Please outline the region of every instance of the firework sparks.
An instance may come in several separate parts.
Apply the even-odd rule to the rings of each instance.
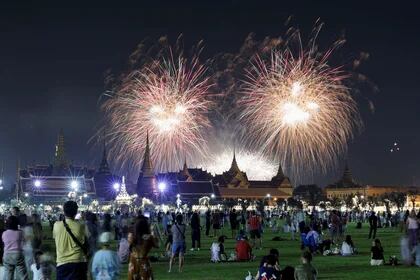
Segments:
[[[241,117],[251,133],[245,139],[254,147],[260,147],[265,155],[279,160],[286,166],[293,166],[289,172],[296,174],[309,171],[313,174],[317,171],[325,171],[337,161],[337,157],[346,150],[348,140],[353,137],[353,132],[361,123],[356,104],[343,82],[346,76],[340,67],[334,68],[330,67],[327,62],[332,50],[321,56],[315,55],[313,51],[301,51],[296,57],[289,48],[284,51],[273,50],[271,59],[256,58],[245,85],[245,94],[241,102],[244,107]]]
[[[236,151],[236,159],[238,163],[239,168],[246,173],[248,178],[252,180],[271,180],[276,173],[279,165],[272,162],[263,156],[261,154],[243,151]],[[217,174],[221,174],[229,169],[231,165],[233,157],[233,149],[225,149],[211,157],[204,165],[203,163],[203,168],[214,175]]]
[[[206,68],[200,64],[196,58],[189,62],[181,56],[174,58],[170,55],[170,59],[157,59],[128,76],[123,82],[121,88],[108,100],[103,104],[102,108],[105,113],[107,120],[106,128],[111,130],[107,134],[113,154],[117,156],[117,160],[123,164],[133,163],[137,169],[141,163],[145,142],[146,132],[148,132],[151,141],[154,163],[157,171],[176,170],[180,168],[185,157],[192,158],[201,158],[207,154],[207,144],[203,136],[205,129],[209,127],[209,121],[207,115],[211,103],[207,97],[209,86],[208,80],[204,75]]]

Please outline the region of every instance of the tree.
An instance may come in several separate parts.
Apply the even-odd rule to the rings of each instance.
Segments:
[[[401,211],[405,204],[407,200],[407,194],[406,194],[402,192],[391,192],[390,194],[389,192],[388,198],[392,204],[394,204],[397,208],[397,209]]]
[[[415,203],[418,193],[417,189],[412,189],[408,192],[408,196],[412,204],[413,209],[415,209]]]
[[[293,208],[296,208],[303,209],[303,205],[301,201],[296,199],[293,197],[289,197],[287,200],[288,207],[289,206]]]
[[[335,196],[333,196],[329,201],[332,208],[336,209],[342,206],[343,205],[343,201],[339,198]]]
[[[354,204],[354,196],[353,194],[349,194],[351,195],[347,195],[344,199],[344,202],[347,208],[351,210],[353,208]]]

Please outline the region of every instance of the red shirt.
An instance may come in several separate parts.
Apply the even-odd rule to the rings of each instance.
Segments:
[[[251,216],[248,221],[250,230],[259,230],[260,228],[260,220],[258,216]]]
[[[245,240],[241,240],[237,242],[236,247],[237,260],[239,261],[244,260],[250,260],[251,258],[251,247],[249,243]]]

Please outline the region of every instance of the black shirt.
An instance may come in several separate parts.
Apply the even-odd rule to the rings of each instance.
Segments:
[[[379,248],[376,246],[372,246],[371,249],[372,255],[372,259],[375,260],[383,260],[384,258],[383,252],[383,248]]]

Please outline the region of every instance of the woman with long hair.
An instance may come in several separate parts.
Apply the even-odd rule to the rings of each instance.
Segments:
[[[143,217],[138,219],[135,225],[134,230],[132,237],[129,242],[131,242],[130,251],[128,276],[128,280],[154,280],[153,275],[152,268],[150,262],[148,258],[148,254],[152,248],[158,248],[158,239],[154,235],[153,230],[150,226],[146,218]]]

